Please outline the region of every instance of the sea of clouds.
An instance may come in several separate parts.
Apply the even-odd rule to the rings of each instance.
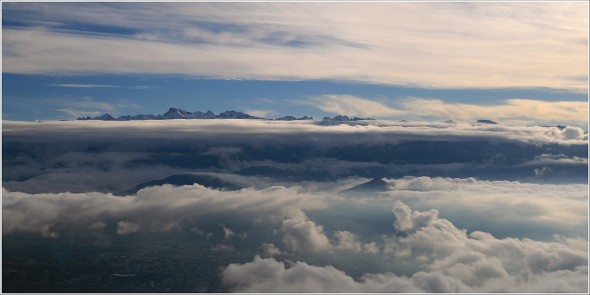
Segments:
[[[2,226],[4,239],[17,238],[19,233],[35,234],[46,239],[79,239],[98,236],[105,247],[113,246],[117,236],[185,232],[209,244],[211,253],[240,252],[254,253],[249,261],[237,261],[220,265],[218,278],[229,291],[244,292],[588,292],[588,231],[587,134],[580,128],[530,127],[455,123],[367,121],[358,126],[349,124],[324,126],[313,122],[284,122],[249,120],[173,120],[130,122],[3,122],[3,157]],[[195,183],[182,183],[170,180],[173,175],[197,177]],[[361,185],[372,180],[380,185],[366,188]],[[211,179],[232,187],[212,185]],[[149,181],[165,179],[151,186]]]

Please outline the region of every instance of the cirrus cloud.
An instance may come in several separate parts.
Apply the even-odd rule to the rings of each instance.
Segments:
[[[588,123],[588,102],[580,101],[548,101],[529,99],[506,99],[503,103],[490,105],[446,102],[442,100],[412,97],[406,98],[398,102],[389,99],[389,103],[378,102],[371,99],[349,95],[328,94],[320,96],[314,96],[302,102],[326,112],[337,114],[376,117],[387,117],[439,119],[453,119],[461,121],[475,121],[482,118],[495,120],[499,122],[518,125],[535,124],[571,125],[585,127]]]
[[[3,71],[10,73],[45,74],[128,73],[182,74],[197,77],[260,79],[322,79],[436,87],[548,87],[587,91],[588,3],[288,3],[203,3],[91,5],[47,4],[8,4],[4,7],[8,21],[13,18],[23,27],[6,27],[3,31]],[[89,30],[107,22],[119,30],[106,32]],[[74,30],[59,30],[61,26],[74,26]],[[370,19],[358,15],[371,15]]]

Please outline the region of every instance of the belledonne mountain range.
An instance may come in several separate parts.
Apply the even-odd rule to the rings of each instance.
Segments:
[[[93,118],[89,117],[80,117],[76,120],[91,120],[114,121],[150,120],[188,119],[266,119],[247,114],[237,111],[230,110],[222,112],[217,115],[209,110],[205,112],[198,111],[192,112],[176,108],[170,108],[167,112],[162,115],[140,114],[132,116],[128,115],[121,116],[116,118],[107,113]],[[364,118],[354,117],[350,118],[345,115],[336,115],[334,118],[324,117],[324,121],[334,120],[335,121],[349,121],[374,120],[371,118]],[[274,119],[275,120],[289,121],[298,120],[313,120],[313,117],[304,116],[299,118],[289,115]]]

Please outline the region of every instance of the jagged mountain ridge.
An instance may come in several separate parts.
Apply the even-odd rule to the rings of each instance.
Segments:
[[[265,118],[256,117],[242,112],[230,110],[216,114],[209,110],[205,112],[198,111],[192,112],[177,108],[170,108],[168,111],[161,115],[141,114],[132,116],[128,115],[121,116],[116,118],[107,113],[93,118],[89,116],[76,118],[76,120],[89,120],[112,121],[122,121],[145,120],[159,120],[182,119],[260,119],[264,120]],[[365,120],[373,120],[370,118],[350,118],[346,116],[338,115],[333,118],[324,117],[323,122],[332,121],[339,122]],[[284,121],[307,120],[314,120],[313,117],[304,116],[299,118],[289,115],[274,119],[275,120]]]
[[[80,117],[76,120],[91,120],[114,121],[148,120],[157,120],[180,119],[263,119],[258,117],[252,116],[241,112],[237,112],[232,110],[223,112],[217,115],[209,110],[206,112],[202,112],[198,111],[192,112],[176,108],[170,108],[168,111],[161,115],[141,114],[133,116],[127,115],[116,118],[112,117],[110,114],[106,113],[100,116],[92,118],[88,116],[86,117]]]

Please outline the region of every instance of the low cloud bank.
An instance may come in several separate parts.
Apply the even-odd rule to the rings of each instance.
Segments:
[[[319,126],[310,122],[286,122],[255,120],[171,120],[163,121],[105,122],[100,121],[27,123],[3,121],[3,186],[10,190],[30,193],[95,191],[122,195],[147,182],[158,180],[174,175],[198,172],[234,173],[239,175],[269,177],[277,180],[324,181],[356,176],[374,178],[395,178],[407,175],[435,177],[439,176],[461,178],[473,177],[494,180],[517,180],[523,182],[587,182],[587,135],[577,127],[530,127],[445,123],[378,121],[366,121],[356,125]]]
[[[482,190],[482,199],[493,195],[492,189],[505,198],[493,202],[500,203],[513,199],[515,203],[507,203],[503,215],[511,221],[510,227],[526,227],[528,223],[543,219],[550,224],[559,223],[558,218],[572,206],[583,207],[587,199],[582,186],[523,184],[516,182],[490,182],[467,179],[402,178],[389,181],[391,189],[371,197],[352,197],[300,188],[275,186],[267,189],[249,188],[236,191],[213,190],[199,185],[176,186],[166,185],[146,188],[133,195],[120,197],[102,193],[27,194],[3,189],[3,233],[5,237],[22,232],[35,233],[53,239],[91,232],[121,236],[179,231],[191,232],[195,237],[210,245],[211,251],[254,251],[267,259],[256,257],[252,262],[228,263],[222,273],[223,282],[233,291],[246,292],[586,292],[588,280],[588,242],[585,237],[568,236],[558,227],[553,238],[541,240],[509,236],[498,239],[495,234],[477,229],[464,230],[451,220],[462,216],[445,213],[450,205],[466,213],[474,209],[455,200],[462,198],[468,200],[472,190]],[[365,235],[377,224],[369,222],[347,227],[358,215],[335,215],[338,203],[365,210],[377,207],[389,210],[387,217],[375,220],[383,228],[379,235]],[[540,205],[533,214],[521,216],[519,198],[532,193],[539,194]],[[569,225],[587,222],[587,212],[573,212],[566,221]],[[489,222],[493,217],[483,202],[479,221]],[[558,191],[564,192],[552,203],[543,203]],[[424,210],[413,210],[407,203],[425,207],[436,205]],[[365,271],[359,274],[359,268],[380,270],[376,273]],[[240,227],[231,221],[238,219],[244,221]],[[464,195],[445,199],[466,190]],[[209,225],[208,218],[215,221],[213,228]],[[219,233],[212,237],[211,229]]]
[[[243,264],[230,264],[223,271],[223,281],[238,292],[458,292],[587,292],[588,278],[588,257],[587,253],[588,241],[580,239],[566,239],[557,236],[555,242],[542,242],[526,239],[497,239],[488,233],[476,231],[469,233],[456,227],[450,221],[437,217],[438,212],[434,210],[426,212],[414,211],[397,200],[392,207],[396,220],[394,227],[408,235],[391,237],[384,247],[385,255],[393,255],[396,259],[417,265],[420,270],[408,276],[393,273],[367,274],[357,279],[332,266],[316,266],[300,261],[293,264],[280,261],[273,258],[263,259],[258,256],[251,262]]]

